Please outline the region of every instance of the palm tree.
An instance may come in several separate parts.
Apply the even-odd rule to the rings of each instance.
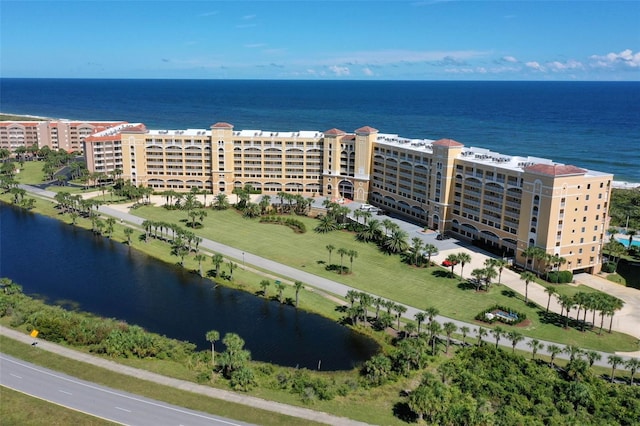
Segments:
[[[524,281],[525,283],[525,304],[529,303],[528,302],[528,286],[530,282],[535,280],[535,276],[532,272],[525,271],[520,275],[520,279]]]
[[[491,330],[491,332],[494,336],[496,340],[496,348],[498,348],[499,342],[502,336],[503,337],[505,335],[505,331],[502,327],[498,326]]]
[[[443,329],[447,337],[446,352],[448,355],[448,352],[451,340],[451,335],[455,332],[456,332],[458,327],[453,323],[451,322],[445,322],[443,325]]]
[[[508,263],[505,259],[499,258],[494,258],[496,259],[492,259],[492,266],[494,266],[498,271],[498,277],[499,279],[498,283],[501,284],[501,275],[504,269],[508,264]]]
[[[552,286],[547,286],[544,291],[548,294],[548,301],[546,309],[547,314],[549,311],[551,297],[557,294],[558,294],[557,291],[556,287]]]
[[[476,291],[479,291],[485,276],[485,269],[477,268],[476,268],[472,270],[471,275],[474,278],[476,286]]]
[[[359,297],[360,293],[355,290],[351,289],[349,290],[348,290],[345,296],[348,301],[350,302],[350,306],[353,307],[355,303],[355,302]]]
[[[268,294],[267,290],[271,283],[269,280],[265,279],[263,280],[261,280],[260,285],[263,291],[263,296],[266,298],[268,298]]]
[[[407,308],[403,305],[397,304],[394,306],[394,310],[396,311],[397,322],[398,326],[397,330],[399,331],[400,329],[400,321],[401,317],[407,310]]]
[[[428,307],[425,311],[426,314],[429,320],[429,323],[432,323],[439,313],[439,311],[437,308],[433,307]]]
[[[630,358],[625,362],[625,366],[630,372],[630,384],[633,385],[635,373],[640,367],[640,359],[636,358]]]
[[[539,340],[535,339],[532,339],[526,343],[531,348],[532,356],[532,360],[535,360],[536,355],[539,349],[540,349],[544,348],[544,344],[542,344]]]
[[[218,340],[219,340],[220,336],[219,332],[215,330],[211,330],[206,333],[206,340],[210,342],[212,347],[212,365],[215,365],[215,357],[214,342]]]
[[[134,232],[132,228],[126,227],[125,227],[123,231],[127,239],[127,243],[130,247],[131,243],[131,237],[133,233]],[[76,215],[77,217],[77,214]]]
[[[198,265],[199,273],[201,277],[203,276],[202,265],[202,261],[206,260],[207,257],[203,254],[198,254],[194,256],[194,261],[195,259],[198,263]]]
[[[592,367],[596,361],[598,361],[602,359],[602,357],[600,353],[596,351],[591,350],[591,351],[584,352],[588,360],[589,366],[590,367]]]
[[[561,294],[558,298],[559,302],[561,305],[564,311],[566,311],[565,323],[564,328],[568,328],[569,314],[571,309],[575,306],[575,301],[574,303],[573,297],[567,295]]]
[[[569,354],[569,362],[574,361],[578,356],[582,355],[583,351],[578,347],[574,345],[568,345],[564,347],[563,352],[565,352],[568,356]]]
[[[384,240],[383,245],[384,249],[389,253],[402,253],[406,252],[409,246],[407,241],[408,233],[398,228],[391,229],[391,234]]]
[[[420,335],[421,325],[425,320],[426,318],[426,314],[423,312],[417,312],[414,316],[415,319],[417,323],[417,331]]]
[[[629,238],[628,245],[628,249],[631,249],[633,241],[633,237],[637,235],[637,231],[635,230],[628,230],[626,233]]]
[[[285,286],[286,285],[279,280],[277,280],[276,279],[275,284],[278,294],[278,299],[279,303],[283,304],[283,293]]]
[[[339,248],[337,251],[337,252],[340,256],[340,272],[338,273],[342,274],[343,270],[343,262],[344,256],[348,254],[348,250],[344,248]]]
[[[426,244],[423,250],[424,252],[427,256],[427,267],[431,266],[431,259],[432,255],[437,253],[438,251],[437,247],[435,245],[431,244]]]
[[[325,247],[329,253],[329,260],[328,264],[331,265],[331,256],[332,252],[335,248],[336,247],[330,244],[329,245],[325,245],[327,246]]]
[[[466,345],[466,337],[470,330],[469,327],[465,326],[460,327],[460,329],[462,336],[462,344],[465,345]]]
[[[358,297],[359,299],[360,304],[363,308],[364,311],[363,318],[365,322],[368,320],[368,310],[374,301],[374,298],[370,295],[368,293],[360,292]]]
[[[483,337],[486,337],[488,334],[488,330],[482,327],[479,327],[476,329],[478,340],[477,346],[481,346]]]
[[[557,355],[562,352],[562,348],[556,345],[552,344],[551,344],[547,346],[547,349],[550,354],[550,365],[553,369],[554,365],[554,361]]]
[[[419,257],[424,245],[424,242],[418,237],[413,237],[412,240],[411,248],[412,254],[412,261],[414,265],[418,266],[419,264]]]
[[[449,254],[445,260],[446,261],[450,264],[451,270],[451,278],[453,278],[455,277],[454,272],[454,268],[455,266],[458,262],[458,254],[452,253],[450,254]]]
[[[379,316],[380,307],[385,305],[385,300],[381,298],[377,297],[373,302],[373,304],[376,309],[376,314],[375,319],[378,320]]]
[[[350,249],[352,250],[348,250],[347,255],[349,257],[350,263],[350,273],[353,273],[353,260],[358,257],[358,253],[356,250]]]
[[[612,366],[611,377],[611,382],[613,382],[615,373],[617,366],[623,363],[623,359],[621,356],[615,355],[611,355],[609,356],[608,357],[608,363]]]
[[[506,335],[507,339],[511,341],[512,345],[512,353],[515,353],[515,349],[517,344],[521,341],[524,340],[524,337],[520,332],[513,330],[506,333]]]
[[[228,261],[229,273],[229,279],[232,280],[233,276],[233,272],[237,267],[238,265],[232,261]]]
[[[216,277],[219,277],[220,273],[220,268],[224,260],[223,256],[220,254],[216,253],[212,255],[212,263],[214,264],[216,273]]]
[[[468,253],[464,252],[462,252],[457,255],[458,262],[460,263],[461,267],[461,278],[463,278],[463,271],[465,264],[471,262],[471,257]]]
[[[534,258],[537,250],[537,248],[533,246],[530,246],[523,250],[522,254],[525,258],[525,263],[524,268],[526,271],[528,264],[529,266],[529,259],[530,259]]]
[[[625,302],[620,299],[610,296],[611,304],[611,308],[608,312],[610,317],[610,324],[608,332],[611,333],[612,331],[612,325],[613,317],[616,311],[620,310],[624,307],[624,303]]]
[[[440,332],[441,332],[442,328],[439,322],[435,321],[429,323],[428,328],[430,334],[430,338],[432,346],[432,355],[435,356],[436,352],[436,347],[437,337]]]
[[[294,285],[295,291],[295,305],[296,309],[298,307],[299,299],[299,292],[304,288],[304,284],[300,281],[295,281]]]

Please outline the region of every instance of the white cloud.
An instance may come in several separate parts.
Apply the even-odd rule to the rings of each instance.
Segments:
[[[374,73],[370,68],[366,67],[362,70],[365,75],[369,76],[373,76],[374,74]]]
[[[335,74],[337,76],[346,76],[350,75],[350,70],[348,67],[334,66],[336,65],[328,67],[330,68],[328,69]]]
[[[525,62],[525,66],[534,70],[544,72],[545,70],[543,66],[541,65],[536,61]]]
[[[422,51],[400,50],[380,50],[378,51],[358,51],[327,58],[325,63],[330,64],[357,64],[380,65],[385,65],[402,63],[406,65],[418,63],[441,61],[443,63],[447,62],[450,64],[453,62],[460,64],[469,59],[486,56],[489,52],[479,51]]]
[[[519,62],[515,57],[511,56],[505,56],[500,59],[504,62],[512,63],[516,63]]]
[[[261,48],[266,46],[266,44],[262,43],[255,43],[251,44],[245,44],[244,47],[247,48],[253,49],[254,48]]]
[[[596,67],[607,68],[614,68],[618,67],[627,68],[640,68],[640,52],[634,53],[629,48],[619,53],[609,53],[603,56],[593,55],[589,58],[594,61],[592,65]]]
[[[546,63],[546,67],[550,70],[556,72],[561,72],[570,70],[583,69],[584,67],[582,63],[578,61],[573,60],[569,60],[565,62],[554,61]]]

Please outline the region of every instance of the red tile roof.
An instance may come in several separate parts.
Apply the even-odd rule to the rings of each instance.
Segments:
[[[217,122],[210,127],[215,128],[229,128],[233,129],[234,126],[232,124],[224,122]]]
[[[552,176],[560,176],[577,175],[584,174],[588,171],[572,165],[565,165],[555,164],[551,165],[547,164],[535,164],[524,168],[524,171],[534,173],[547,175]]]
[[[365,126],[360,128],[355,131],[357,133],[363,133],[368,134],[375,133],[379,132],[377,131],[379,130],[369,126]]]
[[[451,139],[441,139],[436,141],[431,145],[435,146],[454,147],[461,147],[465,146],[463,144]]]
[[[345,132],[341,130],[336,128],[332,128],[332,129],[325,131],[324,134],[327,135],[336,136],[345,134]]]

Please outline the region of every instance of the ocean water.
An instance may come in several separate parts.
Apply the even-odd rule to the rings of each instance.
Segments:
[[[640,82],[455,82],[433,81],[308,81],[236,80],[111,80],[89,79],[0,79],[0,112],[85,120],[122,120],[145,123],[151,129],[207,128],[217,121],[227,121],[239,129],[257,129],[269,131],[327,130],[335,127],[349,132],[366,125],[377,128],[380,132],[396,134],[404,137],[433,139],[452,138],[468,146],[487,148],[507,155],[529,155],[614,174],[616,180],[640,182]]]

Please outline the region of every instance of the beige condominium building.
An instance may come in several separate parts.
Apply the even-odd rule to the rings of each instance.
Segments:
[[[393,134],[383,134],[371,127],[363,127],[349,133],[335,128],[327,131],[272,132],[257,130],[237,130],[229,123],[215,123],[210,129],[148,130],[141,124],[129,124],[87,137],[85,143],[89,170],[108,172],[110,167],[122,169],[124,179],[159,190],[189,191],[193,186],[215,193],[231,193],[233,188],[248,185],[267,194],[276,194],[281,191],[310,196],[322,196],[339,201],[343,199],[369,203],[419,223],[425,227],[471,241],[524,264],[523,250],[530,246],[542,247],[548,254],[561,256],[567,260],[562,269],[595,273],[600,269],[602,245],[608,222],[607,213],[613,175],[556,163],[548,159],[505,155],[480,148],[469,147],[450,139],[433,140],[404,138]]]
[[[82,153],[84,139],[94,133],[122,123],[118,122],[96,121],[87,122],[63,120],[48,120],[44,121],[0,121],[0,147],[13,152],[19,147],[29,147],[34,145],[40,148],[46,146],[53,150],[64,150],[68,152]]]

